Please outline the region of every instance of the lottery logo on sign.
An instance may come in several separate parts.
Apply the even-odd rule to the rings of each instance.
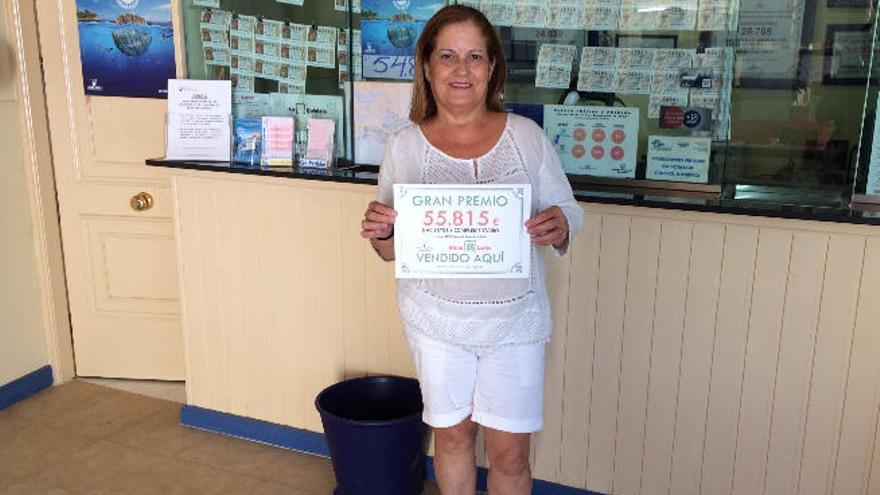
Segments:
[[[667,106],[661,106],[660,111],[659,124],[661,128],[673,129],[686,128],[699,131],[710,131],[712,127],[711,109],[691,107]]]
[[[602,129],[595,129],[592,134],[592,138],[594,142],[600,143],[604,141],[606,137],[605,131]]]
[[[573,133],[573,138],[577,141],[583,141],[586,137],[587,134],[585,129],[582,127],[576,127]]]
[[[666,111],[662,111],[661,120],[662,127],[675,129],[681,127],[685,119],[685,113],[680,107],[671,106],[662,108]]]
[[[612,141],[616,144],[620,144],[625,140],[626,136],[625,132],[622,130],[617,130],[613,131],[611,137]]]
[[[599,159],[603,158],[605,152],[603,147],[598,145],[594,145],[591,151],[591,156],[595,159],[599,160]]]
[[[695,128],[699,126],[702,121],[702,117],[700,112],[693,110],[689,110],[684,113],[683,122],[686,127],[691,128]]]
[[[573,146],[571,151],[572,155],[576,158],[580,158],[584,156],[585,154],[585,149],[583,145],[578,144],[578,145]]]
[[[618,146],[614,146],[612,149],[610,154],[613,159],[618,161],[623,159],[624,157],[624,151],[622,147]]]

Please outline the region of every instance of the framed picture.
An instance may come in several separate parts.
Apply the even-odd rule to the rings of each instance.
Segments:
[[[861,85],[866,84],[871,60],[872,40],[871,24],[829,24],[827,28],[824,55],[823,77],[822,82],[826,85]]]
[[[616,46],[619,48],[677,48],[677,35],[638,35],[616,34]]]
[[[776,89],[795,89],[805,87],[808,81],[810,60],[808,47],[812,41],[817,0],[741,0],[736,48],[736,84],[740,87]]]

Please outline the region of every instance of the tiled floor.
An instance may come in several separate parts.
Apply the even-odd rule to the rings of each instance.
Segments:
[[[94,384],[147,396],[180,403],[186,404],[186,394],[185,383],[181,381],[136,380],[120,379],[90,378],[80,378],[79,380]]]
[[[0,412],[0,493],[5,494],[229,494],[277,494],[330,495],[335,485],[330,460],[180,426],[179,421],[180,404],[77,380],[42,392]],[[428,484],[424,494],[439,494],[435,486]]]

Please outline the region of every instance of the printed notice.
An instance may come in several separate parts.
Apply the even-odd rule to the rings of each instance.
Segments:
[[[711,140],[707,138],[648,136],[648,158],[645,178],[650,179],[702,183],[707,183],[709,169]]]
[[[395,223],[396,278],[526,278],[530,275],[531,240],[523,224],[531,215],[531,188],[529,184],[453,185],[394,184],[394,207],[398,214]]]
[[[583,106],[545,105],[544,128],[546,134],[555,147],[566,173],[607,177],[631,178],[635,176],[636,157],[638,142],[639,108]]]
[[[183,160],[187,159],[229,161],[231,157],[231,87],[229,81],[189,80],[169,79],[168,84],[168,115],[166,149],[166,160]]]

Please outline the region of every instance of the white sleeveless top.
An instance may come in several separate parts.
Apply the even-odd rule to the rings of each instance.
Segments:
[[[575,200],[556,153],[540,128],[531,120],[509,113],[504,131],[495,146],[483,156],[470,159],[460,159],[449,156],[428,142],[418,126],[412,124],[392,135],[388,142],[380,171],[378,200],[393,207],[393,183],[454,184],[483,184],[532,183],[532,215],[555,204],[562,209],[569,223],[570,238],[580,229],[583,221],[583,212]],[[546,291],[543,259],[532,244],[531,249],[531,271],[528,278],[514,279],[398,279],[398,305],[401,316],[408,329],[452,344],[477,347],[538,342],[548,340],[552,327],[549,303]]]

